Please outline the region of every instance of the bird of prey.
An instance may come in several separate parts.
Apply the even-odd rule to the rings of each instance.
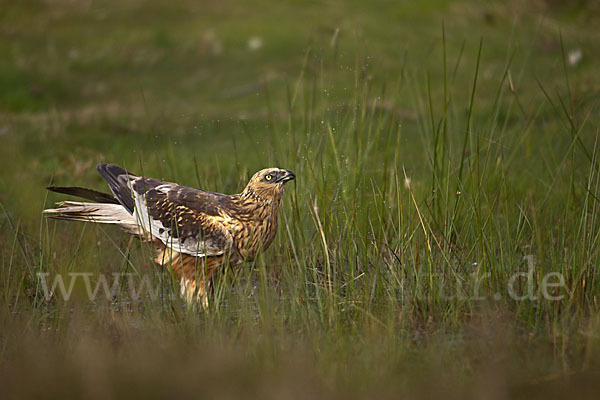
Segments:
[[[180,278],[181,294],[188,303],[198,302],[204,309],[208,304],[208,294],[214,271],[227,262],[234,266],[254,259],[259,249],[267,249],[276,235],[278,217],[285,183],[296,178],[294,173],[286,169],[268,168],[256,172],[241,193],[232,195],[214,193],[159,180],[135,175],[114,164],[99,164],[96,169],[107,181],[113,195],[79,187],[47,187],[50,191],[77,196],[94,202],[65,201],[58,203],[59,208],[44,210],[45,216],[57,219],[116,224],[128,233],[152,242],[155,250],[154,260],[157,264],[170,269]]]

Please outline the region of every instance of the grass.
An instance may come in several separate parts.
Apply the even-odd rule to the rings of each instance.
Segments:
[[[420,2],[350,3],[342,10],[334,2],[234,5],[182,3],[168,7],[159,2],[77,5],[22,3],[3,5],[0,49],[8,56],[0,60],[0,198],[1,204],[0,381],[9,397],[71,396],[107,398],[128,395],[155,397],[197,395],[212,397],[486,397],[591,397],[597,390],[600,367],[599,258],[599,205],[597,35],[588,27],[597,22],[597,7],[590,1],[567,7],[550,1],[534,4],[424,1]],[[212,309],[202,314],[184,308],[174,278],[151,263],[149,249],[109,227],[43,221],[40,211],[61,197],[43,192],[49,182],[105,188],[93,165],[101,161],[114,162],[144,174],[210,190],[233,193],[259,168],[275,165],[294,170],[298,180],[288,188],[276,242],[251,265],[219,273]],[[78,275],[70,301],[44,295],[40,272],[50,277],[89,274],[91,289],[104,277],[121,284],[112,297],[89,300],[83,275]],[[161,295],[131,293],[145,282]],[[264,45],[253,52],[247,44],[256,35]],[[581,61],[569,61],[579,49]]]

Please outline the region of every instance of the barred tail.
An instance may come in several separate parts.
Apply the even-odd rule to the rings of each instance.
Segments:
[[[44,215],[49,218],[64,220],[83,221],[99,223],[114,224],[118,225],[128,233],[135,235],[141,235],[141,230],[134,216],[129,213],[121,204],[77,202],[71,201],[58,202],[59,208],[51,209],[47,209],[43,211]]]

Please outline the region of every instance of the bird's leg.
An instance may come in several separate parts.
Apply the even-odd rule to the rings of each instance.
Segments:
[[[208,306],[208,298],[203,278],[204,262],[194,257],[176,252],[165,246],[160,241],[155,241],[155,253],[154,260],[157,264],[170,269],[176,275],[180,277],[180,294],[187,304],[192,305],[199,304],[203,310]]]
[[[208,293],[209,291],[205,284],[203,279],[195,280],[197,279],[189,279],[182,276],[180,280],[181,295],[188,305],[198,305],[200,308],[200,310],[205,310],[209,307]]]
[[[155,250],[154,261],[158,264],[169,269],[180,278],[180,294],[187,304],[192,305],[198,305],[201,310],[207,309],[209,303],[209,297],[212,286],[212,281],[214,273],[225,261],[223,256],[195,257],[190,255],[177,252],[165,246],[159,241],[155,241]]]
[[[203,286],[204,285],[198,285],[199,282],[195,279],[189,279],[183,276],[182,276],[180,280],[181,294],[187,304],[191,305],[198,304],[201,308],[203,310],[208,308],[208,297],[207,292]],[[202,283],[202,280],[199,281]]]
[[[181,285],[181,291],[182,295],[187,302],[191,304],[196,303],[203,309],[207,309],[209,302],[209,296],[212,286],[212,282],[213,274],[220,264],[222,257],[213,257],[199,258],[183,255],[183,265]]]

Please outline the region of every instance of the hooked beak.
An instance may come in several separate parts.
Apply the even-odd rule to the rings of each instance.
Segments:
[[[295,175],[292,171],[286,170],[284,174],[279,178],[278,178],[276,182],[279,183],[284,183],[288,181],[293,180],[295,179]]]

